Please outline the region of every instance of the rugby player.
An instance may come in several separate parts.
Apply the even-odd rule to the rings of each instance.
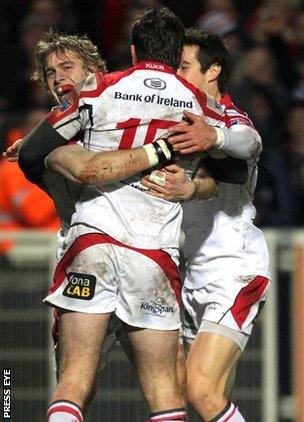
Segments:
[[[206,132],[206,124],[201,117],[186,112],[187,119],[194,125],[180,124],[168,129],[174,136],[168,138],[174,148],[184,154],[196,152],[207,152],[201,162],[219,182],[219,191],[216,197],[209,201],[184,203],[183,227],[185,235],[184,253],[186,260],[186,273],[182,294],[185,311],[183,326],[184,341],[186,348],[190,350],[187,360],[187,397],[203,420],[240,422],[245,420],[236,405],[230,401],[225,390],[230,373],[245,348],[256,318],[264,303],[270,282],[269,277],[269,260],[267,247],[263,234],[253,223],[256,212],[252,202],[256,182],[258,156],[262,148],[261,139],[247,114],[237,109],[224,91],[228,76],[228,52],[221,38],[214,34],[191,29],[186,32],[184,54],[178,74],[210,94],[224,106],[229,119],[230,130],[208,127],[209,137],[202,137],[201,132]],[[175,174],[166,174],[161,187],[147,177],[141,182],[150,189],[150,195],[173,200],[183,195],[183,172],[177,169]]]
[[[179,308],[178,238],[181,218],[180,205],[149,198],[138,177],[96,188],[91,191],[91,199],[84,195],[77,202],[63,257],[57,266],[53,284],[45,301],[60,310],[59,315],[61,335],[61,374],[48,413],[49,420],[82,420],[94,386],[99,358],[110,314],[114,312],[126,324],[133,349],[142,389],[150,408],[152,421],[185,420],[185,411],[176,380],[176,363],[178,332],[180,323]],[[123,149],[143,145],[150,167],[171,159],[172,154],[165,141],[158,141],[156,145],[150,144],[158,132],[161,136],[168,126],[181,120],[183,108],[204,114],[210,123],[225,126],[222,110],[204,94],[176,77],[174,71],[180,62],[184,31],[178,19],[166,8],[151,10],[134,25],[132,35],[132,56],[135,66],[127,71],[105,75],[91,75],[83,86],[73,91],[71,96],[49,115],[23,142],[19,154],[19,163],[31,181],[40,178],[43,158],[54,148],[64,144],[82,129],[84,130],[84,147],[90,150],[103,150]],[[43,137],[48,138],[47,146],[41,141]],[[100,265],[100,255],[104,259]]]

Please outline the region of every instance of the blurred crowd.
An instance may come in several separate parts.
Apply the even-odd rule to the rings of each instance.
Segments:
[[[304,3],[300,0],[66,0],[0,0],[0,152],[17,139],[27,133],[54,104],[52,99],[32,80],[34,47],[44,33],[51,27],[61,32],[87,35],[99,48],[110,72],[130,66],[129,41],[129,29],[133,21],[142,11],[155,5],[166,5],[181,18],[186,27],[195,26],[205,30],[216,32],[224,38],[231,54],[231,74],[228,90],[236,105],[247,112],[262,135],[264,150],[260,160],[260,170],[255,202],[258,211],[257,225],[262,226],[288,227],[301,226],[304,221]],[[1,171],[2,160],[0,167],[0,197],[4,195],[1,191],[3,186],[7,186],[8,171]],[[44,221],[41,227],[49,227],[55,216],[50,214],[50,222]],[[18,173],[17,165],[10,164]]]

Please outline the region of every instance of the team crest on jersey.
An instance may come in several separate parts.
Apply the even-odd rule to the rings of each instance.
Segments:
[[[213,98],[209,96],[207,96],[207,101],[206,106],[211,109],[217,112],[218,113],[222,114],[224,111],[224,109],[222,105]]]
[[[155,299],[148,302],[146,301],[142,301],[139,309],[146,313],[151,314],[162,317],[169,313],[173,313],[173,307],[168,305],[163,297],[156,297]]]
[[[248,119],[244,117],[240,116],[239,117],[231,118],[231,120],[230,121],[232,126],[234,125],[241,124],[249,126],[250,125]]]
[[[95,293],[96,277],[92,275],[79,273],[71,272],[67,274],[68,282],[62,294],[67,297],[74,298],[74,299],[91,300]]]
[[[60,102],[59,108],[62,112],[69,108],[71,104],[68,99],[62,99]]]
[[[220,111],[222,110],[222,108],[220,104],[216,101],[214,103],[215,110],[216,109]]]
[[[159,90],[164,90],[166,87],[166,82],[162,80],[159,78],[149,78],[144,80],[144,85],[148,87],[149,88]]]

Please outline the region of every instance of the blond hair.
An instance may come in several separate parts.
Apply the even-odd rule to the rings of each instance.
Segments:
[[[33,80],[39,82],[48,91],[48,87],[46,75],[46,69],[48,56],[53,53],[64,55],[68,52],[72,52],[82,61],[85,68],[93,72],[100,71],[106,71],[106,64],[99,54],[97,46],[92,43],[86,36],[68,35],[58,33],[53,30],[49,30],[37,44],[35,50],[35,68],[32,77]]]

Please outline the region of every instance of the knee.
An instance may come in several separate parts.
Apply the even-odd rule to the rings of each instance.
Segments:
[[[208,403],[209,399],[213,397],[213,393],[208,386],[208,382],[207,379],[205,383],[205,381],[202,377],[190,379],[192,378],[188,376],[187,379],[187,397],[189,402],[194,406],[198,403]]]
[[[200,377],[188,377],[187,382],[187,396],[188,400],[195,408],[199,408],[207,410],[215,407],[219,403],[223,400],[224,396],[222,390],[218,384],[210,377],[200,375]]]

